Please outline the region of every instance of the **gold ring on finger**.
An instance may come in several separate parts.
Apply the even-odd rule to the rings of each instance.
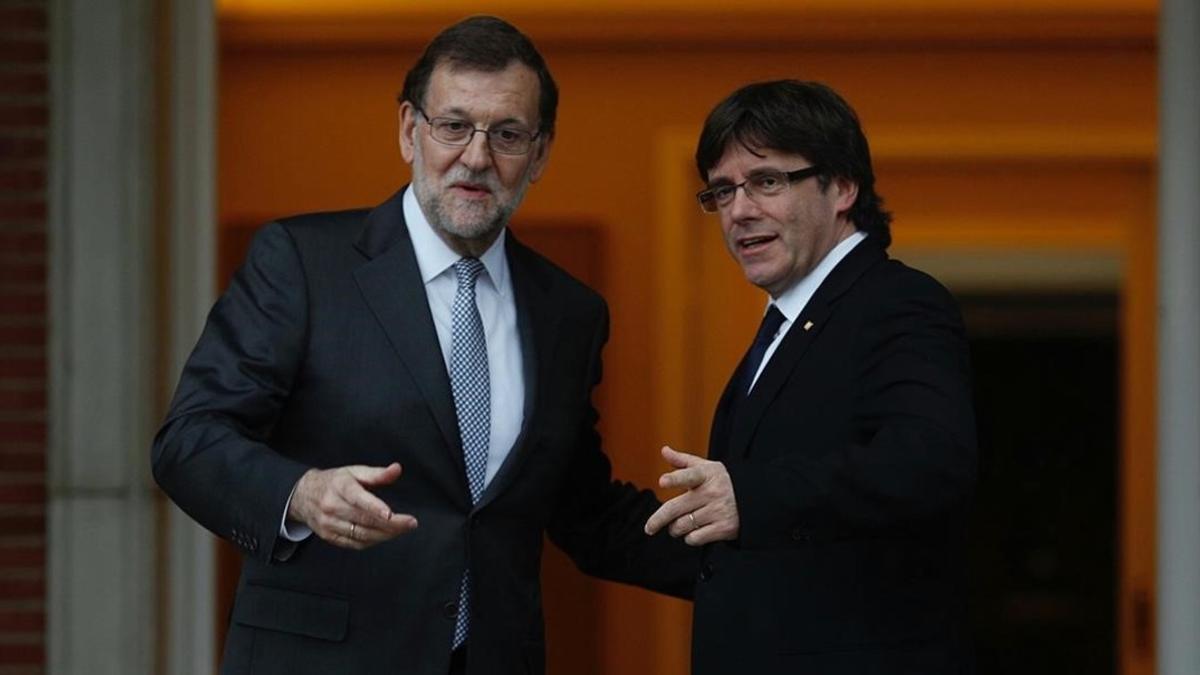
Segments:
[[[350,539],[355,540],[356,538],[356,523],[351,522],[350,535]]]
[[[699,528],[695,518],[694,513],[690,513],[688,514],[691,524],[691,528],[693,531]]]

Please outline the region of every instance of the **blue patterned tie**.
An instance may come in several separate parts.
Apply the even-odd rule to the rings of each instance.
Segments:
[[[452,309],[452,338],[450,379],[464,456],[467,480],[472,503],[477,503],[483,491],[490,434],[490,382],[486,339],[475,296],[476,280],[485,268],[477,258],[462,258],[453,265],[458,285]],[[470,577],[469,568],[464,571],[461,583],[458,609],[452,647],[457,649],[468,637],[470,618]]]

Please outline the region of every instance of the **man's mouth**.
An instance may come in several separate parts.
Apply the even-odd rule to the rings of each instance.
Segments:
[[[779,237],[776,235],[770,234],[738,238],[737,245],[740,252],[747,253],[754,253],[764,248]]]
[[[493,192],[486,184],[466,182],[456,182],[451,184],[451,187],[469,197],[484,197],[489,195]]]

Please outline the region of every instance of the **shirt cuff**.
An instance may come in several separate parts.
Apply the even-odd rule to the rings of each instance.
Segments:
[[[308,526],[301,522],[289,520],[287,516],[290,507],[290,503],[296,489],[294,485],[292,492],[289,496],[284,508],[279,531],[279,535],[291,542],[299,542],[303,541],[313,534],[312,530]]]

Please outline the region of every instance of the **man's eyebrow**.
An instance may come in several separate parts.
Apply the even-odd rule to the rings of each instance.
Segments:
[[[437,117],[444,117],[448,116],[470,121],[470,116],[466,110],[459,107],[451,107],[445,111],[434,116]],[[494,122],[489,126],[496,127],[515,124],[527,127],[530,126],[522,120],[514,117],[509,117]]]
[[[709,176],[708,185],[716,185],[726,183],[733,183],[732,178],[727,175],[719,174]]]
[[[434,116],[441,117],[451,116],[459,118],[467,118],[468,116],[464,109],[456,107],[452,107],[448,109],[437,113]]]
[[[783,174],[788,172],[781,168],[770,166],[758,166],[746,173],[747,177],[751,177],[765,174],[776,173]]]

